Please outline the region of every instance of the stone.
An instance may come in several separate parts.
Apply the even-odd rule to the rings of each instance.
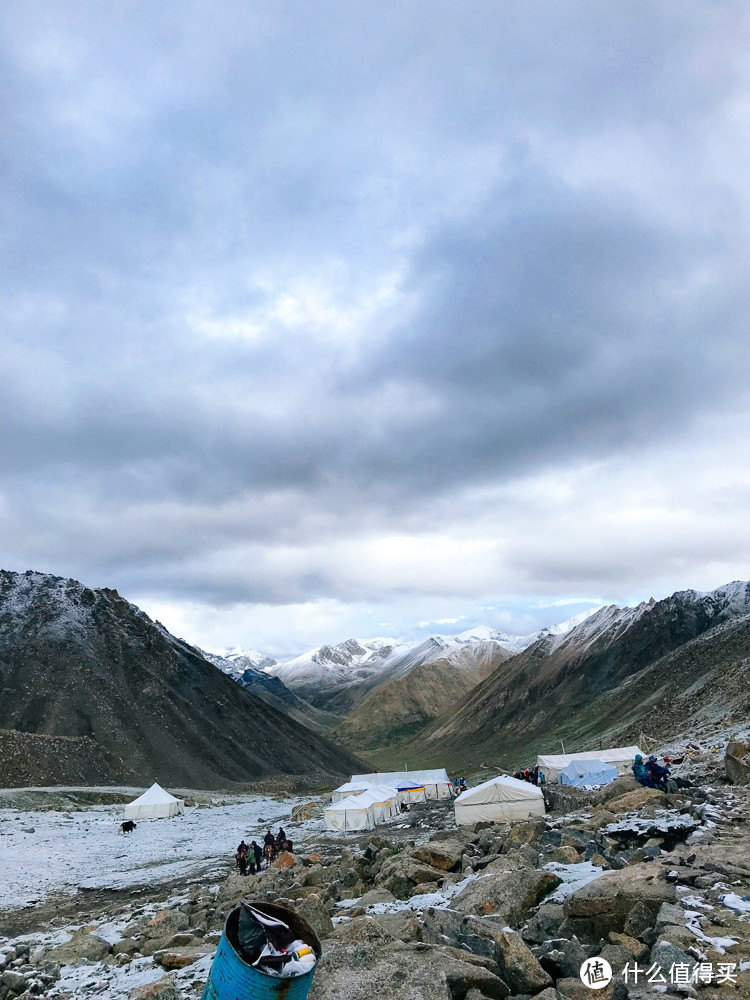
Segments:
[[[621,976],[627,964],[632,964],[633,958],[628,950],[616,944],[608,944],[598,953],[600,957],[609,962],[615,976]]]
[[[9,970],[3,973],[0,981],[13,993],[20,994],[26,991],[28,984],[27,980],[22,974]]]
[[[372,915],[371,920],[376,926],[394,939],[406,942],[422,940],[422,928],[419,920],[415,914],[407,909],[393,913]]]
[[[665,798],[664,793],[656,789],[639,786],[639,787],[615,799],[609,800],[607,804],[608,810],[615,814],[640,809],[648,805],[663,804]]]
[[[746,785],[750,783],[750,758],[747,745],[735,740],[728,745],[725,757],[725,773],[728,781],[733,784]]]
[[[285,851],[272,862],[271,868],[284,870],[292,868],[297,863],[294,855],[287,851]]]
[[[309,895],[297,908],[298,915],[305,919],[321,941],[333,933],[333,924],[328,910],[318,895]]]
[[[75,964],[82,960],[99,961],[111,952],[110,945],[98,937],[88,932],[85,927],[74,932],[70,940],[48,952],[49,959],[62,965]]]
[[[398,899],[408,899],[413,893],[414,887],[421,883],[438,881],[445,873],[419,861],[407,854],[402,853],[387,859],[377,876],[375,880],[376,886],[387,889]]]
[[[586,824],[588,829],[597,831],[615,821],[615,816],[613,812],[605,808],[600,808],[595,811],[595,814],[590,821]]]
[[[652,947],[650,962],[657,965],[661,966],[662,970],[669,970],[672,965],[676,963],[687,964],[692,968],[695,962],[694,958],[686,953],[671,942],[660,940]]]
[[[626,1000],[628,992],[623,980],[614,977],[606,987],[593,991],[588,988],[579,977],[559,979],[556,984],[557,992],[566,1000],[591,1000],[592,996],[606,1000]]]
[[[569,827],[562,830],[561,847],[575,847],[583,852],[591,841],[591,831],[579,829],[574,827]]]
[[[312,996],[317,1000],[382,1000],[447,1000],[466,997],[473,988],[483,997],[504,1000],[510,992],[506,984],[489,970],[466,961],[452,950],[420,943],[393,943],[387,948],[368,942],[347,943],[334,938],[329,941],[316,971]]]
[[[159,938],[189,929],[190,924],[188,915],[178,910],[162,910],[148,921],[144,929],[144,934],[153,938]]]
[[[570,939],[553,939],[544,943],[541,947],[533,949],[542,967],[549,972],[554,979],[573,977],[579,974],[580,968],[584,961],[591,956],[597,946],[585,946],[574,936]]]
[[[514,993],[527,993],[534,994],[552,985],[552,977],[542,966],[523,941],[520,935],[512,931],[500,930],[494,934],[495,957],[501,977]]]
[[[522,933],[525,940],[537,943],[541,943],[556,936],[560,926],[565,918],[562,904],[547,903],[540,906],[531,918]]]
[[[697,943],[695,935],[690,931],[685,923],[679,925],[675,924],[667,924],[662,926],[655,935],[656,938],[667,942],[681,949],[686,950]]]
[[[621,776],[598,791],[594,797],[594,809],[603,808],[604,804],[625,794],[638,789],[642,787],[631,774]]]
[[[138,949],[138,945],[136,941],[131,938],[123,938],[112,946],[114,954],[122,954],[133,955]]]
[[[456,871],[459,867],[466,847],[462,842],[455,840],[442,840],[437,842],[431,841],[421,847],[414,849],[409,852],[415,859],[441,871]]]
[[[561,846],[562,840],[562,832],[558,829],[547,829],[538,838],[540,845],[544,848],[549,846],[556,847]]]
[[[628,915],[623,929],[625,933],[636,938],[641,938],[644,933],[654,927],[656,915],[653,911],[653,907],[646,906],[645,902],[639,901],[633,907]]]
[[[633,937],[627,934],[618,932],[610,932],[609,937],[610,942],[623,948],[636,960],[643,959],[649,950],[644,943]]]
[[[514,871],[504,872],[477,879],[466,886],[452,901],[452,908],[467,914],[496,915],[507,921],[511,926],[518,925],[529,916],[531,910],[562,882],[558,877],[549,872],[524,869]]]
[[[630,912],[636,904],[642,903],[654,921],[663,902],[675,902],[675,887],[665,881],[661,869],[651,864],[637,864],[621,870],[610,872],[580,888],[563,903],[567,926],[583,940],[598,939],[606,936],[612,931],[625,931]]]
[[[182,1000],[182,994],[177,988],[172,978],[169,976],[155,982],[131,990],[128,995],[129,1000]]]
[[[362,895],[359,901],[359,907],[365,907],[375,903],[395,901],[396,897],[388,890],[383,888],[376,888],[369,891]]]
[[[529,821],[513,824],[510,829],[507,840],[513,843],[526,844],[538,840],[546,831],[546,824],[544,820]]]
[[[654,926],[658,932],[664,925],[671,924],[685,924],[685,910],[677,904],[664,902],[661,906],[657,914]]]
[[[176,970],[187,966],[194,963],[209,954],[212,954],[215,949],[202,947],[186,947],[179,949],[170,949],[156,952],[153,956],[154,962],[167,970]]]
[[[582,859],[579,852],[574,846],[563,846],[553,849],[544,855],[544,862],[557,862],[563,864],[572,864],[577,863]]]

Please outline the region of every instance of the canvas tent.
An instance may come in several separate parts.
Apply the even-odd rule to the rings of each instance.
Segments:
[[[348,796],[325,809],[324,814],[325,829],[338,831],[373,829],[375,825],[375,809],[371,798],[363,793],[355,796]]]
[[[336,803],[348,796],[360,794],[368,789],[368,785],[362,782],[349,781],[341,785],[332,792],[331,799],[332,803]]]
[[[351,781],[365,784],[369,787],[376,785],[382,785],[397,788],[400,800],[409,802],[427,799],[439,799],[450,798],[452,793],[452,786],[445,768],[409,771],[373,773],[352,775]]]
[[[578,787],[606,785],[618,777],[616,766],[597,760],[574,760],[558,773],[557,780],[559,784]]]
[[[470,825],[480,821],[511,823],[545,815],[544,800],[541,789],[528,782],[501,775],[487,781],[464,792],[455,799],[454,805],[456,824],[460,826]]]
[[[373,817],[376,824],[391,818],[399,813],[400,809],[396,790],[378,786],[366,790],[359,797],[363,803],[368,800],[371,802],[373,809]]]
[[[122,817],[127,820],[135,820],[171,818],[184,812],[184,801],[174,797],[163,789],[158,783],[154,783],[148,790],[132,802],[125,806]]]
[[[540,771],[544,773],[547,782],[556,782],[558,774],[573,761],[586,760],[598,760],[615,766],[619,775],[630,773],[630,769],[636,754],[643,754],[637,746],[584,751],[570,754],[546,755],[539,755],[536,762]]]

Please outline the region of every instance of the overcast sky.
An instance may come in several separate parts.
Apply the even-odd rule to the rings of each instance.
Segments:
[[[280,657],[353,635],[411,637],[483,623],[522,634],[601,602],[627,603],[750,577],[750,449],[749,388],[750,16],[743,2],[591,2],[295,0],[143,0],[4,0],[0,30],[3,105],[0,183],[3,330],[1,566],[36,569],[116,588],[177,633],[208,648],[243,644]]]

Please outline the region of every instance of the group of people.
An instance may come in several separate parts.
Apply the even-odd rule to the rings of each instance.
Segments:
[[[518,769],[514,771],[513,776],[515,779],[525,781],[537,786],[544,783],[545,777],[537,765],[531,769]]]
[[[466,778],[462,777],[453,779],[453,794],[456,796],[467,790]]]
[[[284,828],[280,827],[278,833],[275,838],[270,828],[266,832],[262,848],[254,839],[249,846],[243,839],[239,845],[235,854],[235,860],[241,876],[260,873],[264,857],[268,865],[280,853],[284,850],[291,850],[291,844],[288,840]]]
[[[665,792],[669,791],[668,784],[670,772],[668,767],[659,763],[656,756],[652,755],[644,762],[642,755],[636,754],[632,768],[635,780],[645,787],[660,789]]]

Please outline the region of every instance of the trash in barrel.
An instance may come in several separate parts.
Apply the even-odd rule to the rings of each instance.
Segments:
[[[308,923],[293,910],[285,906],[258,901],[248,901],[235,908],[227,918],[201,1000],[305,1000],[310,989],[316,964],[322,953],[320,941]]]

